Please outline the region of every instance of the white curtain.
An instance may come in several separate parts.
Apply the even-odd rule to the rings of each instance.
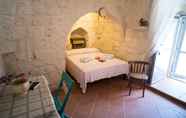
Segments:
[[[154,53],[154,52],[158,50],[159,46],[164,39],[166,38],[165,35],[167,31],[166,31],[170,25],[172,19],[173,19],[177,12],[185,10],[186,7],[185,2],[186,4],[186,0],[153,0],[152,8],[151,13],[150,19],[149,36],[149,40],[151,41],[151,45],[150,43],[148,51],[148,56],[149,56]]]

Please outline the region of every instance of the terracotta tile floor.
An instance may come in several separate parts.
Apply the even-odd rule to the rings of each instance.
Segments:
[[[117,78],[113,78],[111,79],[107,79],[96,82],[93,83],[88,85],[88,89],[86,94],[81,94],[81,91],[78,85],[79,84],[76,84],[73,90],[73,92],[65,110],[67,114],[73,118],[186,118],[186,109],[185,109],[181,107],[154,93],[149,90],[146,90],[144,99],[141,97],[142,93],[141,89],[136,89],[132,91],[132,95],[128,96],[127,80]]]

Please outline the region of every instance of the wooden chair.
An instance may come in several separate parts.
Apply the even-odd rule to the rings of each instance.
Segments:
[[[56,108],[58,112],[61,117],[62,118],[69,118],[64,112],[64,110],[70,95],[71,94],[74,82],[69,75],[65,72],[63,72],[57,86],[56,92],[55,90],[53,97],[55,104]],[[63,92],[62,90],[64,90],[64,95],[63,99],[60,97],[63,95],[61,95]]]
[[[146,83],[148,79],[149,78],[147,73],[148,71],[149,63],[144,61],[130,61],[128,62],[129,64],[129,72],[128,76],[129,82],[128,86],[130,87],[129,92],[129,97],[131,94],[132,89],[132,85],[134,81],[134,80],[138,80],[142,82],[143,84],[143,94],[142,96],[144,97]]]

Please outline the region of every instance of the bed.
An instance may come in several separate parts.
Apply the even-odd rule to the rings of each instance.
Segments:
[[[128,74],[129,70],[128,69],[128,63],[125,61],[118,59],[114,57],[110,54],[106,54],[102,53],[99,49],[93,48],[84,48],[80,49],[74,49],[67,51],[66,52],[66,68],[69,73],[75,78],[80,85],[80,89],[81,88],[83,93],[86,93],[87,85],[87,83],[91,83],[98,80],[103,79],[109,78],[120,75],[124,74]]]

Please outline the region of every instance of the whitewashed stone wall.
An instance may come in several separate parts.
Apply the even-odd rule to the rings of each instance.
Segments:
[[[118,15],[114,12],[107,8],[105,8],[106,12],[108,12],[106,17],[99,17],[97,12],[90,12],[80,17],[74,24],[69,34],[74,30],[80,27],[84,28],[88,33],[88,39],[89,47],[96,47],[107,53],[112,53],[116,56],[123,59],[128,60],[144,60],[149,55],[145,55],[148,53],[147,50],[148,47],[150,42],[147,36],[148,34],[148,27],[140,27],[138,22],[140,18],[150,19],[149,18],[149,13],[150,9],[151,1],[147,0],[133,0],[129,1],[124,1],[124,4],[121,6],[122,12],[118,11],[119,15]],[[68,39],[67,46],[68,47],[70,47],[70,42]]]
[[[0,77],[4,76],[5,74],[4,64],[1,56],[0,57]]]
[[[138,22],[139,18],[143,17],[148,18],[149,6],[151,0],[0,0],[0,27],[1,25],[0,34],[0,46],[2,51],[6,51],[8,50],[16,52],[17,56],[21,59],[33,60],[34,58],[40,60],[44,63],[55,64],[60,70],[64,70],[65,66],[65,56],[64,52],[66,48],[65,44],[67,40],[69,32],[70,32],[73,25],[77,19],[86,14],[93,11],[93,12],[104,6],[109,12],[117,21],[121,26],[125,32],[124,39],[116,40],[115,44],[119,44],[123,41],[134,42],[136,43],[129,45],[126,43],[119,47],[116,47],[115,51],[120,51],[118,55],[120,54],[126,59],[134,59],[140,57],[141,53],[145,49],[144,44],[148,43],[148,39],[146,38],[146,34],[148,30],[138,30]],[[139,49],[136,46],[144,48],[139,53],[134,51]]]
[[[15,2],[11,0],[0,0],[0,54],[2,54],[2,52],[10,52],[15,50],[15,41],[13,41],[14,31],[14,15],[16,10],[15,9]]]

